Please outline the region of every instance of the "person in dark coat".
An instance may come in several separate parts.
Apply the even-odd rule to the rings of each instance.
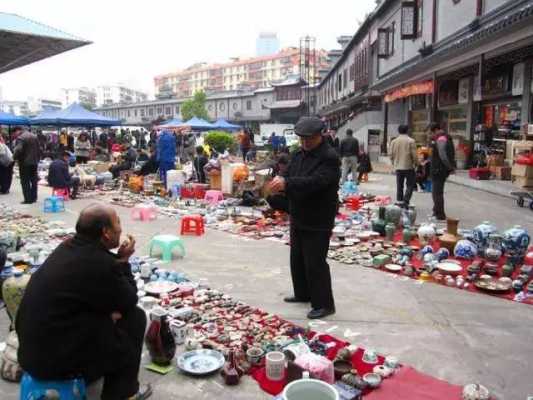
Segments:
[[[16,318],[16,329],[19,339],[18,359],[22,369],[38,380],[63,380],[82,377],[89,383],[104,377],[102,400],[132,399],[137,400],[146,399],[152,392],[150,385],[139,385],[138,375],[146,323],[145,312],[137,307],[137,289],[128,260],[135,250],[135,240],[130,236],[120,246],[121,228],[119,217],[111,207],[100,205],[92,205],[81,211],[76,227],[76,235],[60,244],[31,278],[24,293]],[[118,247],[117,255],[109,251]]]
[[[199,183],[206,183],[206,174],[204,170],[205,165],[208,163],[208,159],[205,154],[205,152],[202,146],[196,146],[196,156],[193,161],[194,168],[196,179]]]
[[[335,306],[332,292],[330,270],[326,259],[338,204],[338,184],[340,177],[340,162],[337,153],[326,141],[321,134],[324,129],[324,123],[317,117],[302,117],[295,126],[295,133],[300,136],[301,148],[293,154],[285,176],[278,176],[274,178],[269,187],[271,194],[276,195],[285,192],[287,206],[280,205],[279,208],[288,210],[291,222],[291,249],[290,262],[294,296],[286,297],[285,301],[290,303],[310,301],[312,309],[306,316],[311,319],[324,317],[335,313]]]
[[[359,159],[359,163],[357,168],[358,174],[358,180],[357,178],[358,183],[368,182],[368,174],[372,171],[372,167],[370,158],[368,153],[365,151],[362,145],[360,149]]]
[[[5,140],[0,133],[0,194],[8,194],[10,190],[12,181],[13,174],[14,164],[13,156],[10,148],[5,142]]]
[[[54,160],[50,165],[47,179],[50,186],[55,189],[68,189],[70,198],[75,199],[79,190],[80,178],[75,176],[71,176],[69,172],[68,165],[70,157],[70,152],[64,152],[61,158]]]
[[[445,183],[449,175],[455,171],[455,151],[452,138],[445,132],[441,129],[439,124],[435,123],[430,126],[430,130],[432,134],[431,146],[432,154],[430,170],[432,183],[432,195],[434,204],[433,211],[434,217],[438,220],[446,220],[446,216],[444,202],[444,189]]]
[[[20,178],[24,199],[23,204],[31,204],[37,202],[38,190],[38,166],[40,158],[40,148],[37,136],[29,131],[26,131],[19,136],[14,151],[14,159],[18,161],[19,167]],[[23,129],[17,127],[15,130],[15,134]]]

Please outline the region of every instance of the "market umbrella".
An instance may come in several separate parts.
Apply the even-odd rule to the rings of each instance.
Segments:
[[[231,131],[237,131],[241,129],[242,127],[238,125],[232,124],[222,118],[221,118],[212,124],[216,127],[214,128],[224,130]]]
[[[158,129],[171,128],[178,128],[186,126],[180,118],[175,118],[170,120],[169,120],[162,124],[157,126]]]
[[[94,126],[107,127],[121,125],[121,121],[106,117],[86,109],[77,103],[73,103],[64,110],[48,112],[44,112],[29,121],[31,125],[42,125],[65,126],[81,126],[96,127]]]
[[[8,113],[0,112],[0,125],[28,125],[29,123],[29,119],[25,117],[21,116],[17,116],[13,114]]]

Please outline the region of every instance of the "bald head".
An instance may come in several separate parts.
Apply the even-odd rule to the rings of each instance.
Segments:
[[[108,206],[97,204],[93,204],[82,210],[79,216],[76,226],[76,232],[81,235],[89,239],[96,241],[104,240],[105,230],[113,229],[114,225],[117,223],[118,217],[115,210]]]

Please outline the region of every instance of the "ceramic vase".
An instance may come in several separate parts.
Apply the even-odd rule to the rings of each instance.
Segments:
[[[15,318],[27,285],[30,279],[30,274],[24,274],[20,271],[15,271],[12,276],[5,280],[2,286],[2,295],[9,315],[11,320],[11,325],[14,330],[15,324]]]
[[[502,255],[502,239],[501,235],[495,234],[489,234],[488,245],[484,252],[485,258],[490,261],[497,262]]]
[[[385,230],[386,223],[385,218],[385,207],[379,207],[378,214],[378,218],[373,220],[372,221],[372,230],[379,233],[381,236],[385,236],[386,233]]]
[[[221,374],[223,377],[226,385],[237,385],[240,380],[240,375],[236,363],[234,351],[230,351],[228,356],[228,360],[225,364],[221,372]]]
[[[441,246],[447,249],[450,253],[454,251],[456,245],[459,240],[458,232],[458,228],[459,220],[450,218],[447,218],[447,232],[440,237],[440,242]]]
[[[399,205],[395,204],[393,204],[386,207],[385,218],[386,222],[394,224],[395,226],[399,226],[400,224],[401,219],[402,215],[402,209]]]
[[[503,246],[506,254],[514,258],[522,258],[525,254],[529,245],[530,241],[530,237],[526,230],[517,225],[512,228],[504,232],[503,237]]]
[[[386,227],[385,225],[386,239],[389,241],[393,241],[394,237],[395,229],[396,231],[396,226],[392,223],[387,223]]]
[[[496,227],[488,221],[484,221],[483,223],[475,227],[472,232],[473,236],[473,242],[477,245],[478,251],[482,254],[489,244],[489,236],[497,231]]]
[[[472,242],[468,240],[459,240],[455,246],[454,253],[455,257],[469,260],[474,259],[477,255],[478,251],[476,245]]]
[[[176,351],[176,344],[167,319],[168,315],[164,309],[156,308],[152,310],[150,316],[151,322],[145,337],[145,342],[153,363],[159,365],[165,366],[170,365]]]
[[[426,245],[432,242],[436,234],[435,227],[431,224],[426,223],[420,226],[417,232],[420,241],[422,245]]]

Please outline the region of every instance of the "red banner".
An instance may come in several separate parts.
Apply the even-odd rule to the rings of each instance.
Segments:
[[[434,85],[432,81],[428,81],[424,82],[416,83],[400,88],[396,89],[390,92],[385,95],[385,102],[389,103],[399,99],[415,95],[426,94],[432,94]]]

